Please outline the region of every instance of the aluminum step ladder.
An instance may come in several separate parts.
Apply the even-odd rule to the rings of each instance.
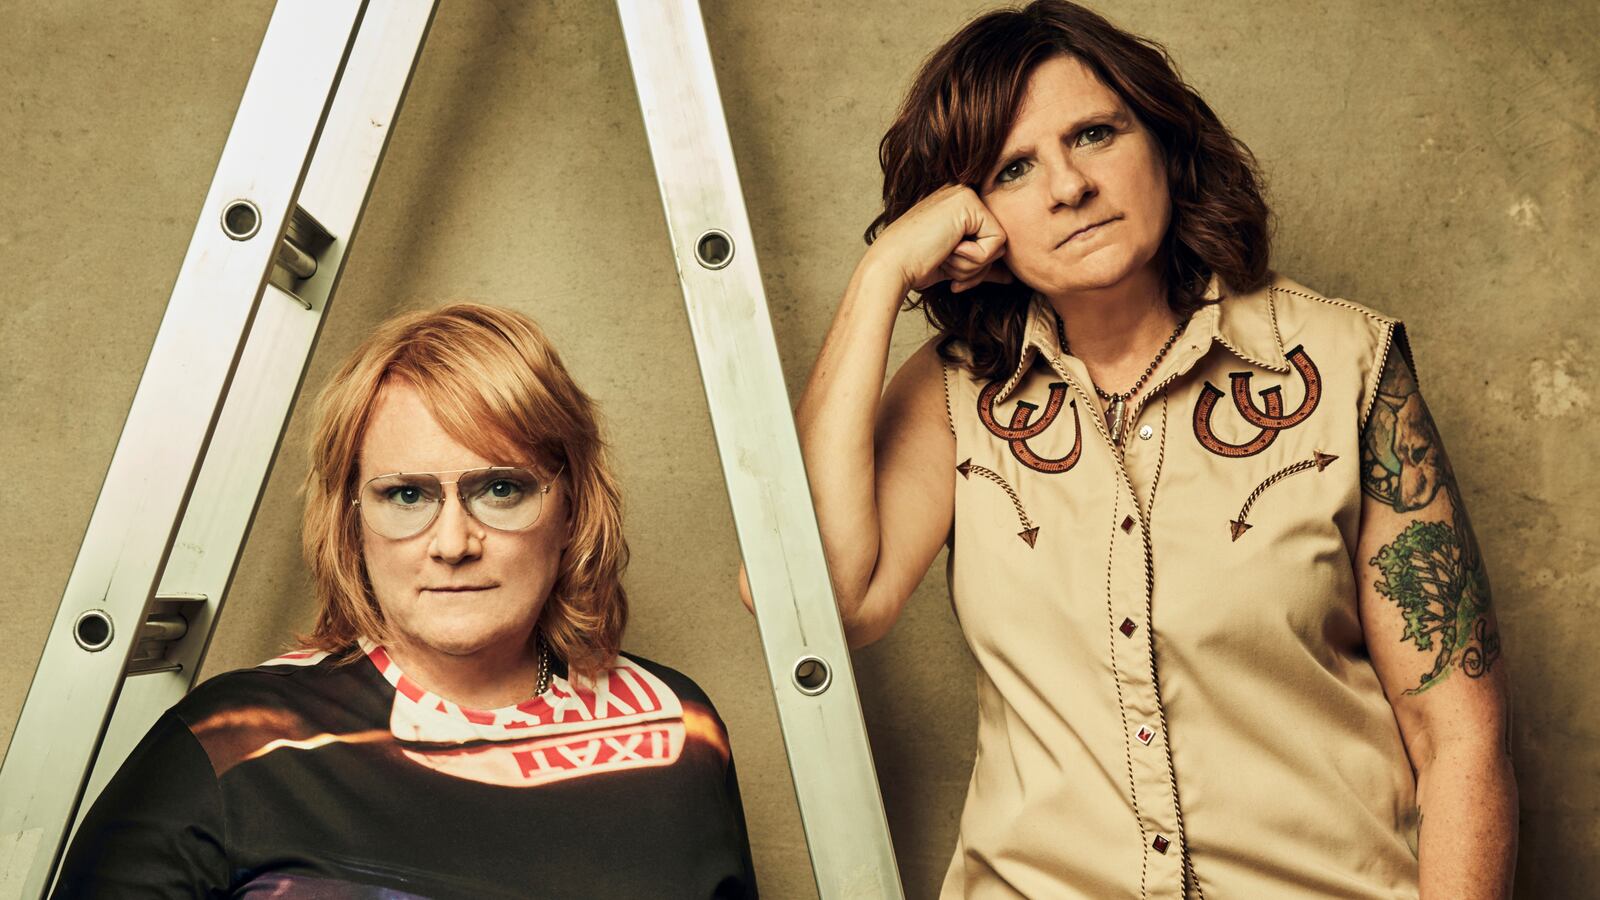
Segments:
[[[0,898],[41,897],[49,890],[74,823],[157,717],[192,688],[430,24],[438,0],[280,0],[273,13],[0,772]],[[903,896],[846,647],[831,590],[699,7],[694,0],[619,0],[618,4],[673,245],[820,896],[826,899]]]

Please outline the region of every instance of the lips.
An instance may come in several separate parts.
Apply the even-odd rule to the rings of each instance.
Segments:
[[[1058,246],[1064,245],[1081,237],[1095,233],[1098,229],[1107,224],[1120,220],[1123,217],[1119,215],[1092,224],[1079,229],[1075,231],[1062,241]]]
[[[443,587],[436,587],[422,588],[423,591],[447,593],[458,593],[479,591],[491,589],[494,585],[486,585],[484,586],[465,586]]]

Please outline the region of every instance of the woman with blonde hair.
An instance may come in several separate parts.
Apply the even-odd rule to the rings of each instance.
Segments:
[[[580,897],[746,897],[756,892],[727,733],[705,694],[680,672],[619,651],[627,614],[619,494],[593,408],[536,324],[511,310],[461,303],[386,321],[338,370],[321,394],[310,452],[303,541],[319,603],[315,627],[303,647],[257,667],[209,679],[160,719],[101,795],[78,832],[58,882],[57,896]]]
[[[953,605],[977,664],[978,746],[943,897],[1505,897],[1516,847],[1516,789],[1506,745],[1506,679],[1484,566],[1438,433],[1417,388],[1404,331],[1396,320],[1271,273],[1267,215],[1252,157],[1155,45],[1070,2],[1044,0],[979,16],[928,57],[880,147],[885,199],[796,413],[822,536],[846,631],[857,646],[884,636],[944,545]],[[912,290],[937,334],[907,360],[880,396],[895,316]]]

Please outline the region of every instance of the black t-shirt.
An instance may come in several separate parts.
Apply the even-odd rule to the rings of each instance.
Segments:
[[[100,795],[76,836],[61,871],[55,897],[438,898],[538,897],[543,898],[743,898],[757,895],[745,824],[725,728],[705,694],[680,672],[628,654],[594,682],[557,676],[548,692],[514,707],[483,711],[456,706],[408,679],[380,647],[368,646],[360,659],[339,666],[328,653],[296,653],[206,681],[160,719]]]

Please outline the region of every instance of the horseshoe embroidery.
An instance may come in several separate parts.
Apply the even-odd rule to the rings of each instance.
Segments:
[[[981,421],[991,433],[1007,442],[1014,457],[1027,468],[1047,474],[1063,473],[1073,468],[1081,456],[1083,442],[1081,424],[1075,400],[1067,401],[1068,385],[1062,382],[1051,383],[1045,407],[1036,420],[1030,421],[1038,406],[1022,400],[1017,401],[1009,426],[1001,426],[994,416],[993,401],[1003,387],[1001,381],[994,381],[984,388],[978,399],[978,413]],[[1064,405],[1071,408],[1075,431],[1074,447],[1066,454],[1054,459],[1039,456],[1028,446],[1027,441],[1042,434],[1058,417]]]
[[[1231,391],[1234,405],[1246,422],[1262,430],[1257,436],[1243,443],[1232,444],[1217,437],[1211,427],[1211,415],[1224,393],[1209,382],[1204,385],[1194,411],[1194,431],[1199,442],[1209,451],[1224,457],[1241,458],[1258,454],[1271,445],[1281,431],[1304,422],[1316,409],[1322,394],[1320,372],[1301,344],[1286,353],[1286,358],[1300,375],[1305,391],[1302,401],[1292,413],[1284,414],[1281,388],[1277,385],[1259,391],[1265,410],[1258,409],[1250,393],[1251,372],[1230,373]]]
[[[1298,425],[1311,415],[1320,401],[1322,390],[1319,371],[1301,346],[1297,346],[1285,356],[1300,375],[1306,392],[1299,407],[1287,416],[1272,412],[1274,407],[1281,412],[1281,388],[1275,385],[1260,392],[1270,408],[1266,414],[1257,411],[1249,394],[1251,373],[1232,373],[1230,377],[1235,404],[1246,421],[1260,428],[1280,430]]]

